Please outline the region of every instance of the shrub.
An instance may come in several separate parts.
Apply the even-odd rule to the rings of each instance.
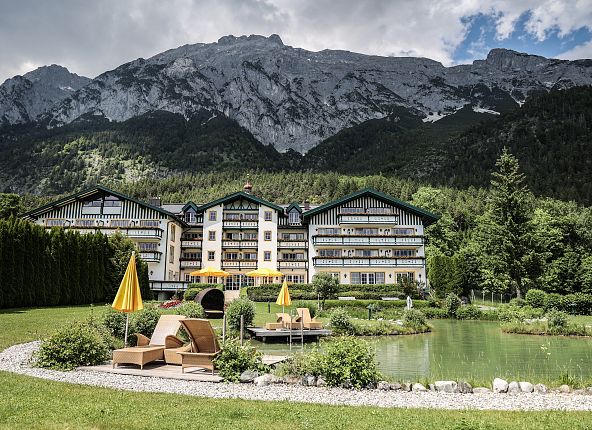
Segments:
[[[289,375],[298,376],[304,376],[308,375],[319,376],[323,373],[323,354],[316,349],[312,350],[307,352],[302,352],[294,354],[290,359],[285,362],[278,364],[274,373],[278,376],[285,376]]]
[[[525,299],[519,298],[512,298],[509,303],[511,305],[517,306],[518,307],[522,307],[527,305],[527,303]]]
[[[186,301],[193,301],[197,295],[201,290],[197,288],[190,287],[184,292],[183,296],[183,300]]]
[[[371,348],[367,342],[349,336],[345,336],[327,343],[326,350],[323,356],[322,374],[325,376],[326,381],[329,386],[335,386],[350,385],[356,388],[364,388],[376,383],[380,377],[376,367],[375,356],[375,351]]]
[[[104,313],[102,314],[101,321],[102,325],[106,328],[111,335],[119,339],[123,339],[125,334],[126,313],[114,310],[110,305],[106,305]]]
[[[89,366],[101,364],[109,358],[109,346],[104,337],[104,334],[91,322],[87,321],[74,324],[66,327],[56,332],[49,338],[43,341],[39,350],[35,355],[35,364],[40,367],[64,370],[70,370],[80,366]]]
[[[191,283],[185,291],[183,295],[183,301],[193,301],[198,294],[203,290],[207,288],[215,288],[223,290],[223,284],[196,283]]]
[[[423,308],[422,311],[426,317],[426,318],[431,319],[443,319],[448,317],[447,313],[445,309],[428,307],[429,308]]]
[[[547,294],[543,291],[538,289],[531,289],[526,292],[525,300],[527,304],[534,308],[544,308],[546,304],[546,298]]]
[[[230,338],[226,340],[219,353],[214,359],[214,365],[219,371],[220,376],[224,378],[226,381],[235,382],[239,381],[241,373],[247,370],[262,371],[266,369],[261,360],[262,354],[251,347],[248,343],[242,346],[239,340]]]
[[[544,309],[548,311],[549,310],[554,309],[558,310],[562,309],[563,296],[557,293],[549,293],[551,294],[547,294],[545,300]]]
[[[482,314],[479,308],[473,305],[468,305],[462,306],[456,311],[456,318],[462,320],[475,320],[480,319]]]
[[[502,305],[498,307],[498,316],[499,320],[505,323],[516,322],[523,322],[526,317],[525,313],[519,308],[515,306],[509,305]]]
[[[325,272],[321,272],[314,275],[312,281],[315,291],[319,296],[322,302],[323,307],[326,300],[327,299],[334,297],[339,290],[339,281],[329,273]]]
[[[190,301],[191,302],[184,302],[174,310],[176,314],[187,316],[185,317],[189,318],[205,318],[205,313],[203,307],[198,303]]]
[[[239,298],[232,301],[229,305],[226,311],[228,326],[235,330],[240,330],[241,315],[244,315],[244,326],[246,327],[252,325],[255,317],[255,306],[253,302],[247,298]]]
[[[355,334],[355,328],[352,322],[348,313],[345,309],[341,308],[336,308],[330,313],[329,318],[329,324],[331,328],[333,333],[339,335],[343,334],[347,334],[351,335]]]
[[[412,309],[405,310],[403,316],[403,325],[406,327],[411,328],[418,331],[422,331],[427,327],[427,323],[426,318],[423,312],[419,310],[411,308]]]
[[[296,309],[299,308],[308,308],[311,317],[315,317],[317,314],[317,306],[315,302],[312,302],[309,301],[305,302],[294,302],[294,306]]]
[[[568,324],[568,316],[565,312],[554,310],[552,310],[547,313],[547,320],[548,326],[551,331],[556,331],[560,332],[567,328]]]
[[[444,301],[444,308],[446,312],[449,317],[455,317],[458,309],[461,305],[461,301],[459,297],[455,294],[453,293],[449,293],[446,297]]]
[[[130,319],[132,324],[133,330],[129,330],[129,333],[139,333],[144,335],[148,337],[151,337],[157,324],[161,314],[156,308],[152,307],[145,307],[144,309],[138,312],[133,313]]]

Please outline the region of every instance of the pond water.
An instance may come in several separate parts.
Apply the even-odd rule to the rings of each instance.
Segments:
[[[490,380],[495,377],[527,380],[535,382],[554,381],[566,374],[573,378],[588,380],[592,379],[592,338],[574,338],[551,336],[539,336],[508,334],[502,333],[498,322],[475,321],[434,320],[430,322],[434,332],[419,335],[366,338],[376,346],[376,354],[380,371],[399,380],[413,380],[464,379],[480,381]],[[288,349],[286,344],[266,344],[254,342],[257,349],[268,353],[285,354]],[[293,346],[292,351],[300,351],[300,346]],[[304,348],[312,348],[315,344],[307,344]]]

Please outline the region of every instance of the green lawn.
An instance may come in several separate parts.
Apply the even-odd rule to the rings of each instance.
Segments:
[[[458,411],[405,409],[385,409],[366,407],[351,407],[236,400],[213,400],[179,395],[129,392],[59,383],[0,372],[0,383],[3,400],[0,404],[0,425],[4,428],[41,428],[98,429],[122,428],[129,429],[181,429],[185,428],[208,429],[256,429],[260,430],[297,429],[404,429],[408,430],[432,428],[437,429],[589,429],[591,413],[541,412],[506,412]]]
[[[333,406],[276,402],[207,399],[178,395],[128,392],[54,382],[2,372],[0,372],[0,428],[36,428],[95,429],[123,428],[138,429],[158,428],[257,429],[383,429],[424,429],[428,428],[449,429],[589,429],[592,413],[560,412],[512,412],[454,411]],[[89,306],[72,307],[0,310],[0,348],[44,337],[59,327],[88,316],[94,309]],[[266,303],[258,303],[256,323],[261,324],[275,318],[275,312],[282,309],[273,303],[269,314]],[[95,312],[100,312],[101,307],[94,307]]]

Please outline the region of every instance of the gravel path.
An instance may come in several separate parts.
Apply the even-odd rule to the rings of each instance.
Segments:
[[[173,393],[212,398],[236,398],[252,400],[285,400],[289,401],[338,405],[420,408],[497,410],[592,410],[592,395],[551,393],[547,394],[496,394],[492,393],[476,394],[450,394],[431,392],[416,392],[367,390],[359,391],[336,388],[305,387],[298,385],[276,384],[258,388],[252,384],[234,384],[187,381],[86,371],[61,372],[36,368],[29,365],[31,355],[39,346],[39,341],[13,346],[0,353],[0,370],[56,381],[133,391],[158,392]]]

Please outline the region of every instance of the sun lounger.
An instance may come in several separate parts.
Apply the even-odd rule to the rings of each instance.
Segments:
[[[188,367],[197,367],[207,369],[214,373],[214,365],[213,360],[220,351],[220,348],[217,337],[209,321],[205,319],[188,318],[181,321],[184,328],[188,334],[191,340],[190,347],[190,351],[182,351],[177,353],[181,358],[182,373]]]
[[[297,308],[298,316],[299,314],[298,321],[302,321],[303,325],[305,329],[322,329],[322,323],[314,318],[311,318],[309,308]]]
[[[175,336],[181,326],[181,322],[185,317],[181,315],[162,315],[157,324],[151,337],[140,334],[136,334],[137,338],[137,346],[124,348],[113,351],[113,359],[112,364],[114,368],[118,364],[138,364],[142,369],[144,365],[150,362],[165,359],[165,353],[167,349],[175,349],[183,347],[183,342]],[[178,354],[171,358],[179,361]],[[171,364],[181,364],[180,363],[168,363]]]

